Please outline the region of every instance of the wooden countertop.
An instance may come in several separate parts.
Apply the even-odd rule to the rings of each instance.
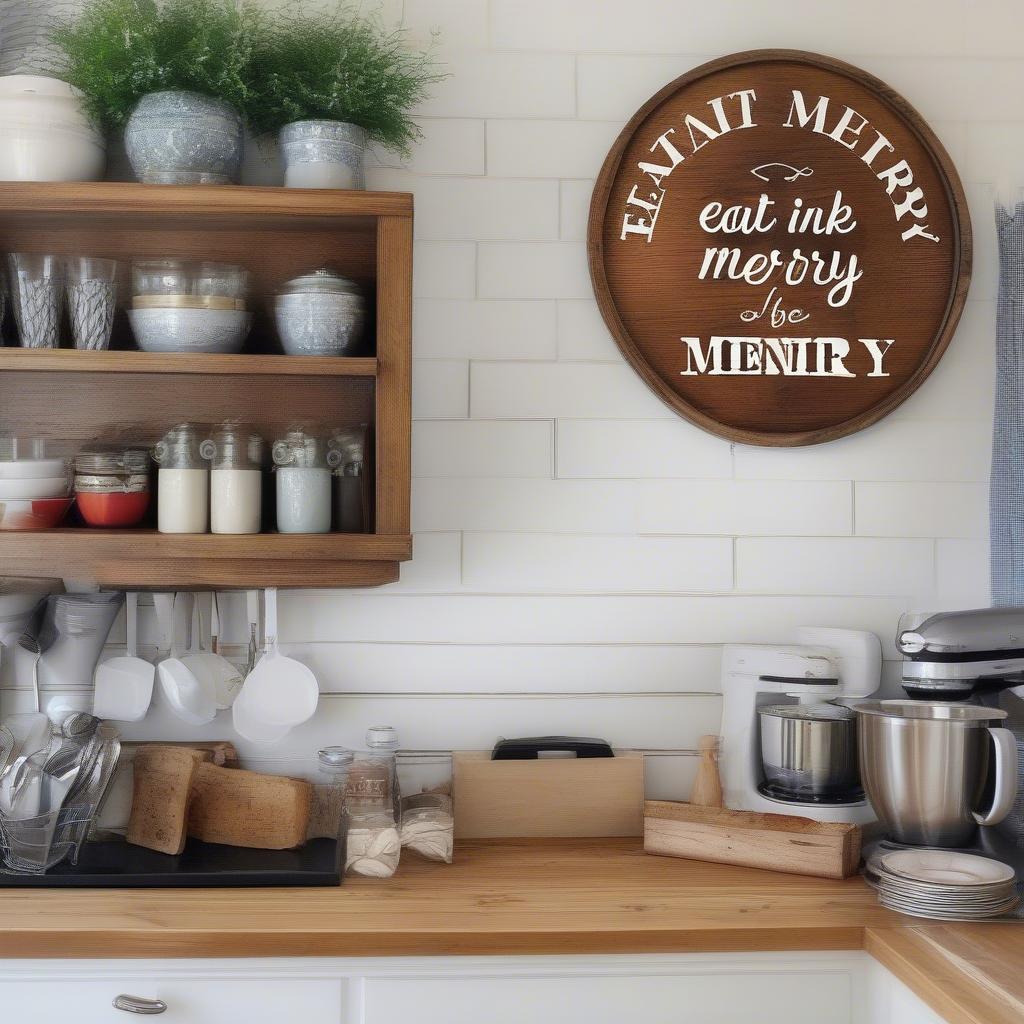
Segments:
[[[954,1024],[1010,1024],[1024,1019],[1024,929],[1008,924],[934,926],[884,910],[861,878],[837,881],[645,855],[638,840],[547,840],[461,843],[453,866],[437,865],[409,856],[392,880],[349,879],[338,889],[118,890],[5,890],[0,893],[0,957],[187,957],[549,954],[866,949]]]

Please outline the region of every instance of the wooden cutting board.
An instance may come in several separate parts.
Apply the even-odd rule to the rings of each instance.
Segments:
[[[650,854],[686,858],[830,878],[844,878],[856,873],[860,862],[861,828],[851,824],[820,822],[803,817],[734,810],[663,801],[647,801],[644,806],[644,851]]]
[[[194,773],[188,819],[188,835],[206,842],[261,849],[289,849],[301,844],[306,839],[313,787],[306,781],[201,763]]]

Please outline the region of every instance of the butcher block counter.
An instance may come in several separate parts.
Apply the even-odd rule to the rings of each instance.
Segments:
[[[58,957],[343,957],[867,950],[945,1019],[960,1024],[1007,1024],[1024,1020],[1024,929],[1014,924],[937,924],[888,912],[860,878],[837,881],[645,855],[638,840],[505,841],[461,843],[454,865],[436,865],[408,855],[393,880],[350,879],[338,889],[144,890],[6,890],[0,893],[0,954],[7,958]]]

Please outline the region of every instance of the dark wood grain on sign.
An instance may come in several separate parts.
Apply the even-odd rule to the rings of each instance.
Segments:
[[[599,306],[624,355],[653,390],[676,411],[707,430],[733,440],[764,445],[803,445],[834,439],[859,430],[893,410],[920,386],[945,352],[962,310],[970,277],[971,232],[963,190],[948,155],[917,113],[887,86],[858,69],[826,57],[794,51],[757,51],[726,57],[689,72],[654,96],[625,127],[605,162],[591,202],[588,243],[591,273]],[[804,376],[764,373],[683,375],[689,355],[681,337],[801,338],[846,338],[851,349],[842,366],[855,376]],[[845,263],[856,253],[861,273],[846,304],[826,302],[829,285],[786,284],[782,266],[762,283],[699,277],[708,247],[734,247],[747,256],[778,250],[784,260],[797,248]],[[666,166],[671,160],[655,140],[671,127],[670,140],[685,157],[661,181],[664,192],[650,241],[635,233],[622,238],[623,218],[633,186],[649,198],[652,179],[636,167],[641,161]],[[739,234],[703,231],[698,218],[710,202],[755,210],[763,193],[773,202],[764,219],[777,221],[768,231]],[[908,190],[897,188],[891,199],[879,174],[902,159],[909,164],[929,210],[919,221],[940,240],[901,236],[916,219],[911,212],[898,219],[894,205]],[[853,149],[810,127],[786,127],[795,90],[801,91],[810,110],[821,96],[829,97],[824,130],[831,131],[848,106],[868,122],[861,132],[841,136]],[[855,223],[851,230],[823,235],[787,231],[794,200],[831,210],[838,190]],[[725,107],[732,129],[708,141],[697,127],[692,142],[684,123],[688,113],[717,128],[712,100],[754,89],[750,127],[743,128],[738,100]],[[783,309],[807,315],[803,322],[771,325],[768,315],[745,322],[740,315],[759,311],[774,287]],[[869,376],[876,365],[862,339],[894,339],[883,360],[886,376]],[[891,144],[866,161],[877,131]],[[812,171],[788,181],[780,164]]]

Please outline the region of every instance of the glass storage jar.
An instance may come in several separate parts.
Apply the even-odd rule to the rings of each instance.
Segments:
[[[367,424],[362,424],[357,427],[336,428],[328,441],[328,461],[333,470],[334,529],[339,532],[350,533],[366,532],[369,519],[368,510],[368,496],[364,466],[367,431]]]
[[[356,751],[349,771],[346,792],[346,809],[348,820],[346,851],[346,873],[383,877],[392,876],[399,865],[401,846],[401,801],[397,771],[398,737],[391,726],[375,726],[366,731],[366,751]]]
[[[157,486],[158,502],[158,530],[163,533],[194,534],[207,532],[209,519],[209,472],[205,461],[200,453],[200,432],[195,424],[181,423],[170,429],[154,448],[153,457],[159,466]]]
[[[138,525],[145,516],[150,504],[150,459],[147,450],[121,445],[97,445],[82,449],[75,458],[73,483],[78,509],[87,525],[98,527],[130,527]]]
[[[210,463],[210,518],[211,532],[215,534],[251,534],[260,532],[261,525],[264,440],[249,427],[236,421],[224,421],[200,446],[200,455]]]
[[[327,838],[342,839],[347,829],[346,796],[349,771],[354,759],[354,752],[341,746],[329,746],[318,751],[316,776],[312,779],[313,794],[307,838]]]
[[[329,532],[331,525],[331,471],[328,466],[325,441],[299,428],[293,428],[284,438],[274,442],[272,449],[276,480],[277,527],[280,533],[320,534]]]

